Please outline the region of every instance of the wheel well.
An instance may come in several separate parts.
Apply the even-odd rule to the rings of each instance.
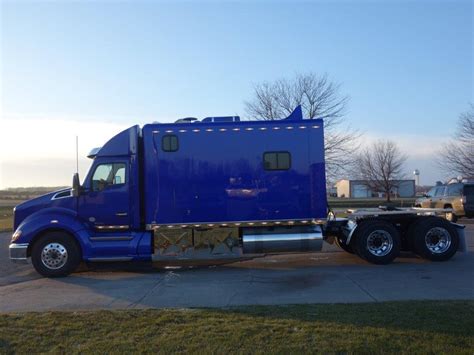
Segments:
[[[443,208],[452,208],[452,205],[450,204],[445,204]]]
[[[28,246],[27,252],[27,256],[30,257],[31,255],[32,248],[35,243],[41,239],[41,237],[49,233],[54,232],[60,232],[66,234],[71,237],[71,238],[76,244],[81,253],[81,260],[82,258],[82,249],[80,244],[77,240],[75,236],[68,231],[65,230],[60,228],[49,228],[47,229],[42,231],[35,235],[32,239]]]

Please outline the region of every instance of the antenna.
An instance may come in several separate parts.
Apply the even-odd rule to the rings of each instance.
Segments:
[[[79,169],[78,156],[78,136],[76,136],[76,173],[79,173]]]

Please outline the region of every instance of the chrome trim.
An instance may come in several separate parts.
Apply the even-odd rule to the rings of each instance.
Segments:
[[[146,224],[146,230],[154,230],[162,228],[180,228],[221,227],[236,226],[243,227],[248,226],[250,227],[263,226],[267,227],[276,225],[281,226],[288,225],[292,226],[299,225],[320,225],[326,223],[326,218],[322,219],[305,218],[303,219],[293,219],[271,220],[259,220],[237,221],[230,221],[208,222],[190,222],[184,223],[162,224],[154,223]]]
[[[119,229],[121,230],[125,229],[129,229],[129,225],[96,225],[95,228],[101,230],[115,230]]]
[[[434,254],[442,254],[448,251],[450,247],[452,242],[450,232],[444,228],[440,227],[432,227],[425,235],[425,243],[430,252]]]
[[[315,240],[320,240],[322,237],[318,231],[314,233],[298,233],[276,234],[264,234],[258,235],[260,234],[244,235],[244,242],[266,242],[283,241],[281,240],[288,241],[292,241]]]
[[[71,188],[69,191],[64,190],[60,191],[53,195],[53,198],[52,196],[51,200],[55,200],[67,198],[73,197],[72,190]],[[68,192],[69,192],[69,194],[68,196],[56,197],[61,194],[65,193]]]
[[[49,244],[45,245],[41,253],[41,261],[43,265],[47,268],[51,270],[56,270],[60,269],[66,265],[68,258],[68,254],[67,250],[65,246],[59,243],[54,242]]]
[[[128,261],[130,261],[134,258],[132,257],[92,257],[94,258],[89,258],[88,261],[95,262],[107,262]]]
[[[349,232],[347,237],[346,240],[346,245],[349,245],[351,241],[351,239],[357,227],[357,223],[355,221],[351,220],[349,220],[349,221],[346,225],[345,229]],[[351,228],[349,225],[350,223],[352,226]]]
[[[373,255],[377,257],[381,257],[385,256],[389,254],[393,248],[393,239],[391,234],[387,231],[380,229],[382,230],[376,230],[369,234],[366,245],[367,250]]]
[[[119,236],[115,237],[109,236],[111,237],[90,237],[89,240],[94,241],[128,241],[133,240],[133,237],[129,236]]]
[[[27,251],[29,244],[30,243],[13,243],[9,245],[9,257],[12,262],[26,263],[28,259],[27,255]]]

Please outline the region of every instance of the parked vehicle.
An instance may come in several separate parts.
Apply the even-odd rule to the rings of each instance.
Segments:
[[[462,182],[456,182],[448,184],[433,187],[424,197],[420,198],[415,201],[415,207],[428,208],[435,208],[452,209],[445,212],[445,218],[450,221],[455,222],[461,217],[466,217],[470,218],[474,217],[474,183]]]
[[[77,174],[73,175],[73,188],[54,192],[20,204],[14,210],[14,232],[10,246],[10,259],[25,263],[29,258],[36,270],[45,277],[64,276],[75,270],[79,262],[148,260],[171,264],[237,260],[261,256],[267,253],[320,251],[323,241],[337,243],[372,263],[387,264],[399,255],[400,250],[413,250],[430,260],[447,260],[455,254],[462,236],[456,226],[442,219],[413,210],[384,211],[380,210],[355,212],[348,218],[336,218],[327,208],[324,150],[323,121],[319,119],[307,120],[302,117],[301,108],[297,107],[288,118],[276,121],[242,121],[237,117],[210,117],[202,120],[184,119],[172,124],[147,124],[142,128],[134,126],[116,135],[101,148],[91,151],[92,165],[81,185]]]

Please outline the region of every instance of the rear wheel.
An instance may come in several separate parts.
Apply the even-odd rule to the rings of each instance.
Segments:
[[[400,249],[400,237],[397,229],[391,224],[382,220],[368,220],[362,222],[357,228],[353,237],[355,237],[355,250],[360,257],[374,264],[389,264],[399,255]]]
[[[434,261],[442,261],[450,259],[457,251],[459,243],[459,237],[455,228],[448,221],[435,217],[429,217],[427,218],[423,218],[416,222],[412,229],[411,238],[413,238],[414,251],[422,257]]]
[[[32,263],[37,272],[42,275],[48,277],[59,277],[66,276],[75,270],[78,266],[80,262],[80,250],[74,239],[66,233],[60,232],[51,232],[44,235],[33,245],[31,253]]]

